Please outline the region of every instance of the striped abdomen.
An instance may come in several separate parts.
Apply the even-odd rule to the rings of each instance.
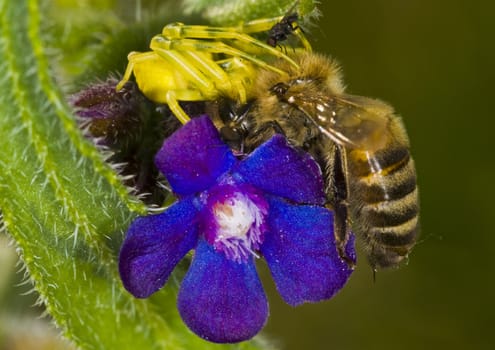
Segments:
[[[410,155],[407,144],[403,145],[399,142],[391,142],[387,147],[373,152],[361,150],[350,150],[348,154],[348,169],[351,175],[349,179],[350,191],[350,202],[353,222],[357,225],[354,230],[364,238],[369,250],[368,255],[372,267],[393,267],[398,265],[408,254],[414,245],[418,231],[419,201],[414,162]]]

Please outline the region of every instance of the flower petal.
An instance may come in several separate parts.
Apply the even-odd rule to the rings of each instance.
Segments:
[[[277,196],[289,199],[298,203],[315,204],[325,204],[325,195],[322,174],[318,165],[310,155],[297,148],[290,146],[285,138],[281,135],[274,135],[271,139],[266,142],[253,151],[247,158],[242,161],[235,167],[234,172],[240,175],[245,182],[248,182],[264,191]]]
[[[197,244],[198,230],[195,217],[197,212],[191,200],[183,200],[174,204],[161,214],[136,218],[130,227],[120,252],[119,263],[119,270],[124,287],[137,298],[145,298],[155,292],[163,286],[174,268],[187,252],[191,250]]]
[[[238,263],[228,259],[223,254],[217,253],[205,240],[200,240],[191,266],[182,283],[178,297],[178,308],[182,318],[189,328],[201,337],[210,341],[220,343],[231,343],[243,341],[251,338],[261,330],[265,323],[268,316],[268,303],[252,259],[245,263]]]
[[[275,282],[277,289],[285,301],[290,305],[295,306],[305,302],[315,302],[330,298],[341,289],[353,271],[346,263],[341,260],[336,249],[333,231],[333,213],[323,207],[304,205],[295,205],[289,204],[279,199],[269,198],[270,210],[268,220],[269,230],[265,236],[265,240],[261,248]],[[348,256],[354,256],[354,248],[347,246]]]
[[[155,163],[158,168],[166,177],[175,193],[181,196],[192,194],[205,190],[214,184],[217,178],[231,168],[235,161],[235,158],[227,145],[221,141],[218,131],[208,117],[206,115],[193,119],[183,126],[168,138],[164,142],[162,147],[155,157]]]

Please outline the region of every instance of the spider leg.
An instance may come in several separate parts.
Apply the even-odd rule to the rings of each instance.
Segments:
[[[173,67],[185,80],[190,82],[205,95],[207,99],[211,98],[212,92],[216,90],[212,80],[207,78],[207,76],[192,64],[183,53],[173,49],[167,43],[162,36],[158,35],[153,38],[150,45],[150,48]]]
[[[262,32],[271,30],[273,26],[274,26],[281,22],[286,16],[279,16],[279,17],[259,19],[247,22],[239,26],[239,31],[246,34]],[[296,24],[293,28],[293,32],[297,37],[307,52],[313,51],[311,45],[304,34],[301,28]]]
[[[236,74],[229,74],[216,62],[203,52],[197,51],[186,51],[182,53],[185,56],[199,68],[205,75],[213,80],[217,90],[234,99],[238,96],[240,103],[246,103],[247,97],[246,89],[244,83],[236,78]]]
[[[246,34],[263,32],[268,31],[275,25],[281,21],[285,16],[278,16],[278,17],[258,19],[246,22],[242,24],[238,27],[238,31]]]
[[[147,59],[147,58],[151,56],[146,53],[130,52],[128,55],[128,64],[126,68],[125,72],[121,81],[117,84],[116,89],[117,91],[121,90],[127,81],[129,81],[132,74],[133,73],[136,60],[135,57],[140,56],[143,61]]]
[[[294,35],[296,35],[303,46],[307,52],[311,52],[312,50],[311,44],[309,42],[304,34],[302,30],[299,26],[296,26],[293,31]]]
[[[239,32],[243,27],[216,27],[193,25],[185,25],[181,23],[173,23],[164,27],[162,31],[162,35],[174,43],[183,41],[188,42],[196,42],[198,46],[193,49],[198,50],[214,50],[212,52],[224,53],[228,55],[239,56],[251,61],[256,64],[266,69],[277,70],[265,62],[256,58],[252,55],[247,54],[244,52],[219,41],[214,41],[212,39],[221,40],[219,39],[236,41],[243,43],[247,50],[250,45],[249,50],[257,49],[266,54],[286,61],[295,67],[299,68],[298,64],[285,54],[261,41],[258,40],[245,33]],[[209,39],[213,41],[199,41],[193,39]],[[202,46],[210,44],[209,48]],[[179,50],[177,47],[173,48]]]
[[[281,75],[286,75],[287,73],[249,54],[218,41],[206,41],[191,39],[175,39],[171,40],[162,36],[157,36],[154,38],[160,38],[159,43],[154,47],[160,47],[161,50],[166,51],[203,51],[211,53],[219,53],[231,56],[236,56],[252,62],[262,68],[273,71]],[[279,51],[273,48],[271,48],[282,56],[286,57],[297,65],[295,62]]]
[[[150,46],[155,52],[173,65],[175,69],[179,72],[199,90],[203,96],[203,100],[208,100],[216,98],[221,92],[234,99],[238,97],[243,104],[247,101],[245,85],[235,79],[231,79],[227,73],[214,61],[205,53],[205,50],[200,51],[192,49],[189,47],[181,47],[180,51],[168,45],[169,41],[161,36],[155,36]]]
[[[168,106],[172,112],[182,124],[186,123],[191,119],[180,106],[178,101],[200,101],[204,99],[200,92],[195,90],[170,90],[166,92],[165,99]]]

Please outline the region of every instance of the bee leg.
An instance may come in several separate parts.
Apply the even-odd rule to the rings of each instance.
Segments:
[[[230,109],[231,111],[236,110],[235,114],[231,112],[231,118],[230,116],[231,123],[225,123],[228,125],[227,128],[231,129],[234,133],[238,135],[237,139],[238,151],[239,155],[246,155],[246,139],[247,139],[250,122],[249,119],[249,113],[253,105],[253,100],[247,103],[239,107],[240,106],[231,107]],[[233,101],[230,102],[233,103]]]
[[[354,268],[355,264],[354,260],[348,256],[345,248],[349,237],[350,229],[349,230],[348,208],[347,203],[339,202],[334,205],[335,216],[334,223],[334,234],[336,239],[337,249],[340,257],[349,267]]]
[[[286,136],[284,131],[278,122],[274,121],[267,121],[269,122],[264,122],[256,126],[253,131],[249,132],[247,128],[245,142],[245,144],[247,147],[246,151],[249,153],[264,142],[271,138],[274,134],[280,134]]]
[[[259,132],[263,133],[272,131],[272,135],[275,134],[280,134],[284,136],[286,136],[285,132],[278,122],[274,120],[263,123],[259,128]]]
[[[220,133],[221,138],[232,150],[236,156],[246,156],[246,138],[248,137],[251,124],[249,113],[253,105],[253,101],[249,101],[245,104],[241,104],[237,101],[226,98],[222,98],[214,101],[208,101],[205,105],[205,113],[210,116]]]
[[[347,255],[346,246],[350,236],[350,226],[348,199],[348,183],[346,175],[347,173],[347,166],[345,150],[335,144],[331,157],[333,160],[329,175],[329,187],[330,203],[334,211],[334,233],[338,252],[341,259],[346,262],[349,267],[354,268],[355,264],[354,260]]]

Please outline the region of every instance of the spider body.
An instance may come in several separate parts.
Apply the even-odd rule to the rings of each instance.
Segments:
[[[282,60],[297,69],[299,65],[285,53],[250,35],[252,33],[268,32],[285,17],[276,17],[248,22],[235,27],[217,27],[172,23],[163,28],[162,33],[153,37],[150,44],[150,52],[131,52],[128,56],[129,62],[123,77],[117,86],[119,91],[133,74],[142,93],[153,102],[167,105],[175,116],[184,124],[190,119],[179,104],[179,101],[211,101],[222,97],[237,101],[241,105],[246,103],[252,96],[252,85],[258,69],[270,70],[284,77],[287,73],[271,64],[271,61]]]

